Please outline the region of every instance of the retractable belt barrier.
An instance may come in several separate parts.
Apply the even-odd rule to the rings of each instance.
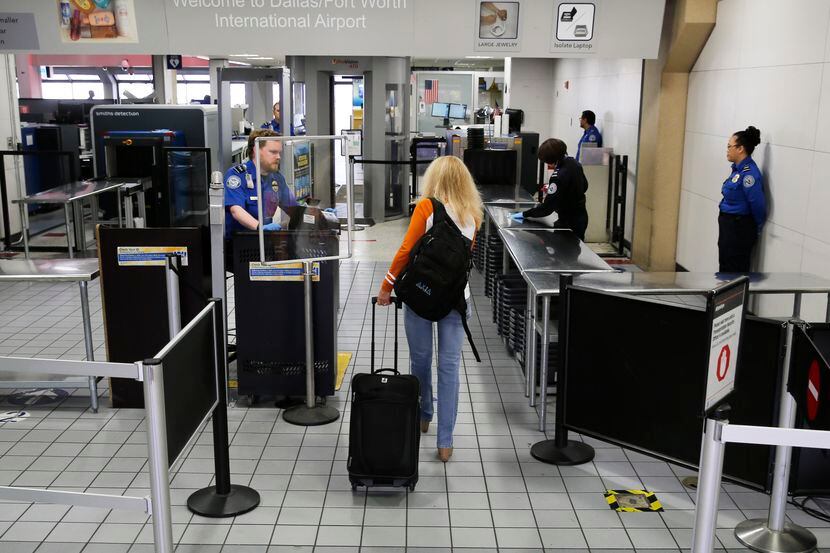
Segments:
[[[791,319],[787,326],[787,345],[784,380],[786,384],[780,408],[779,428],[728,424],[728,406],[722,406],[707,419],[701,454],[692,551],[696,553],[709,553],[713,548],[725,445],[729,443],[759,444],[776,446],[776,455],[773,486],[768,519],[751,519],[738,524],[734,533],[739,542],[753,550],[774,553],[800,553],[815,550],[817,538],[808,529],[785,521],[785,515],[792,448],[830,449],[830,390],[820,383],[830,380],[830,367],[825,352],[809,336],[809,325],[798,319]],[[806,429],[795,428],[799,415]]]

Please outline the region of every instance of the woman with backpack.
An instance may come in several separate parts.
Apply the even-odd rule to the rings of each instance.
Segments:
[[[378,297],[378,305],[390,305],[393,287],[405,304],[404,323],[410,353],[412,374],[418,378],[421,388],[420,428],[422,433],[427,433],[434,413],[431,371],[433,352],[433,321],[418,315],[412,301],[401,295],[399,278],[404,281],[408,267],[418,257],[409,255],[414,251],[423,251],[419,242],[424,235],[430,232],[434,224],[458,228],[466,248],[471,247],[477,230],[481,225],[483,206],[471,175],[462,161],[452,155],[437,158],[430,164],[424,176],[424,197],[415,207],[408,230],[383,282]],[[457,416],[459,389],[459,369],[466,322],[457,306],[470,298],[470,290],[463,275],[463,299],[446,299],[448,314],[437,321],[438,335],[437,442],[438,458],[446,463],[452,454],[453,432]],[[418,282],[413,285],[431,297],[442,292]],[[458,256],[448,251],[443,261],[430,260],[452,266]],[[470,251],[464,251],[461,256],[469,260]],[[467,308],[465,318],[471,315]]]

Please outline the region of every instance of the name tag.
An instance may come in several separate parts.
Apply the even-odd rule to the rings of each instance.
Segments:
[[[250,199],[250,201],[256,201],[258,200],[257,196],[252,196],[248,199]]]

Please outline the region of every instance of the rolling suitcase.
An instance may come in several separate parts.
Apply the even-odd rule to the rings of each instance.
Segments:
[[[377,298],[372,297],[371,373],[354,374],[351,384],[352,403],[347,467],[353,491],[358,486],[381,486],[408,487],[412,492],[418,480],[418,463],[420,438],[419,423],[420,384],[414,375],[401,375],[397,368],[398,346],[398,312],[401,308],[400,300],[394,298],[395,323],[394,368],[375,369],[375,314]]]

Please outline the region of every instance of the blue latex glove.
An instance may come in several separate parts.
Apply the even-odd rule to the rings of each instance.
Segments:
[[[334,208],[327,208],[323,210],[324,212],[335,213],[336,213],[336,209]]]
[[[282,229],[281,225],[280,224],[276,222],[271,222],[273,223],[266,224],[262,227],[264,231],[278,231]]]
[[[512,220],[513,219],[520,222],[524,220],[523,212],[517,212],[511,215]]]

